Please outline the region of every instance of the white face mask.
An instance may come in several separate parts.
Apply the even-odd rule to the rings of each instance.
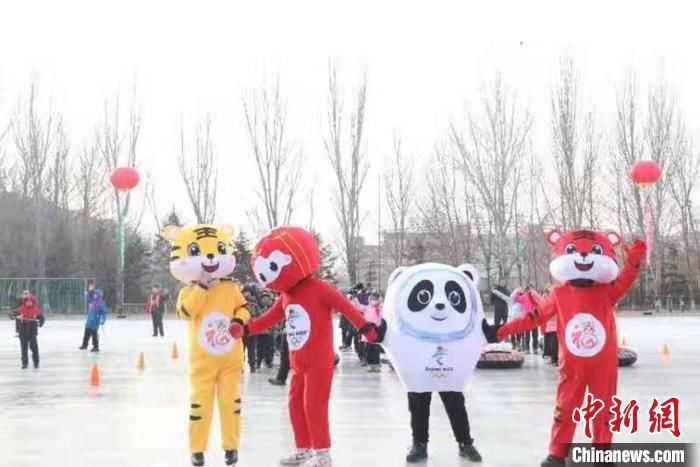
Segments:
[[[372,305],[376,305],[380,302],[377,300],[370,300],[370,304]]]

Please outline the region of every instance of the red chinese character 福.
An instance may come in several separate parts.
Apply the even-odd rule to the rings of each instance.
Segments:
[[[650,410],[649,408],[650,433],[659,432],[665,430],[669,430],[676,438],[680,437],[679,412],[679,398],[672,397],[659,404],[658,400],[654,398]]]
[[[636,432],[638,428],[638,413],[639,407],[636,400],[632,399],[624,408],[623,410],[620,410],[622,403],[618,397],[614,396],[612,398],[613,404],[610,411],[613,415],[609,423],[612,432],[619,433],[623,425],[630,430],[630,435]]]
[[[587,438],[592,439],[591,422],[595,417],[604,407],[603,401],[597,399],[591,394],[587,392],[584,406],[575,408],[572,415],[572,419],[576,424],[581,423],[581,421],[585,421],[585,434]]]

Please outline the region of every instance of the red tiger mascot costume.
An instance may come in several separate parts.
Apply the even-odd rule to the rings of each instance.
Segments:
[[[614,307],[632,286],[640,272],[640,265],[646,250],[646,243],[636,239],[631,247],[624,247],[626,260],[623,270],[619,271],[614,248],[622,242],[616,233],[603,233],[586,230],[579,230],[562,233],[553,229],[547,236],[547,241],[553,246],[550,273],[558,283],[551,292],[535,309],[524,316],[500,327],[496,333],[499,341],[509,335],[522,333],[546,322],[553,316],[557,315],[557,330],[560,349],[560,378],[548,457],[541,465],[547,467],[563,465],[573,438],[576,426],[572,418],[573,410],[582,405],[587,387],[593,396],[606,404],[593,421],[593,443],[603,447],[613,442],[609,425],[611,398],[616,394],[618,370],[617,340]]]
[[[230,330],[234,336],[259,334],[279,322],[286,319],[286,331],[290,352],[290,365],[293,372],[289,393],[289,412],[297,450],[289,456],[281,460],[282,465],[298,465],[303,463],[304,467],[331,467],[328,408],[334,365],[332,311],[336,310],[343,314],[370,342],[377,339],[376,327],[365,320],[358,309],[330,284],[315,277],[320,263],[320,252],[314,237],[303,229],[295,227],[280,227],[273,230],[259,241],[253,250],[252,261],[253,271],[257,279],[263,286],[280,293],[280,297],[266,313],[244,326],[234,320]]]

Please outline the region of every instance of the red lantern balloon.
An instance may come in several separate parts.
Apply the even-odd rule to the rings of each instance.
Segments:
[[[132,167],[117,167],[112,173],[110,180],[113,186],[118,190],[123,192],[131,190],[138,185],[140,179],[138,171]]]
[[[662,171],[660,165],[655,161],[637,161],[632,166],[630,173],[630,177],[632,178],[633,182],[639,185],[646,186],[652,185],[659,180]]]

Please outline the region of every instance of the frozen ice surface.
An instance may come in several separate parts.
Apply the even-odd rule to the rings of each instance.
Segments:
[[[107,467],[135,466],[162,467],[189,466],[187,430],[189,409],[185,323],[165,320],[166,338],[151,338],[150,321],[110,319],[101,340],[102,353],[94,354],[78,350],[83,330],[83,321],[51,318],[40,332],[41,369],[20,370],[19,347],[11,321],[0,321],[0,405],[3,415],[0,424],[0,465],[16,467],[44,466]],[[521,370],[478,370],[467,391],[472,434],[484,460],[483,466],[535,466],[546,455],[557,377],[556,370],[530,354]],[[651,397],[680,396],[682,441],[693,442],[700,440],[700,339],[700,318],[691,316],[650,317],[624,316],[618,320],[619,333],[640,356],[635,367],[620,369],[620,394],[624,401],[634,397],[640,402],[639,431],[635,436],[617,434],[616,441],[675,441],[669,433],[648,435],[647,411]],[[353,354],[345,353],[335,378],[331,408],[334,465],[340,467],[363,466],[405,466],[404,457],[410,441],[406,396],[396,375],[386,369],[379,375],[362,372]],[[293,447],[286,407],[286,388],[269,386],[267,379],[277,370],[267,370],[243,376],[243,406],[244,424],[239,466],[275,466],[281,454]],[[433,397],[429,467],[470,465],[459,458],[439,397]],[[219,446],[218,420],[214,420],[206,465],[223,466],[223,454]],[[96,392],[89,388],[89,373],[93,361],[99,364],[102,381]],[[661,347],[669,343],[672,352],[669,362],[662,360]],[[145,353],[146,370],[140,373],[137,364],[139,352]],[[178,343],[180,359],[170,359],[172,342]]]

